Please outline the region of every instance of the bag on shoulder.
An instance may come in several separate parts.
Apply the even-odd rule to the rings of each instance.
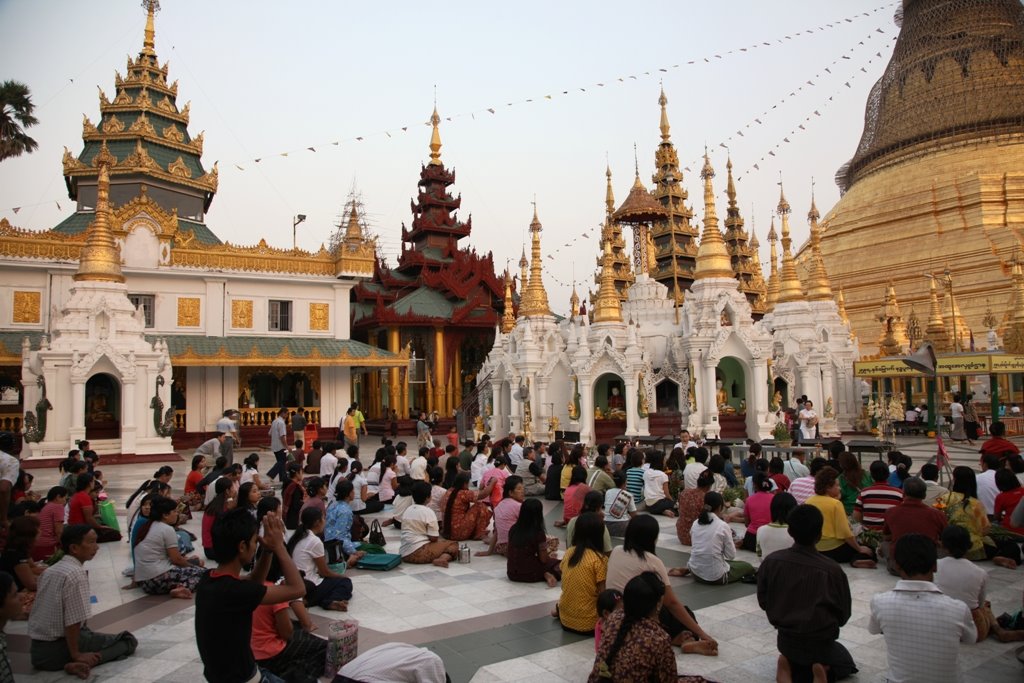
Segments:
[[[375,545],[384,546],[386,545],[386,539],[379,521],[379,520],[374,519],[371,524],[368,537],[368,542]]]
[[[628,508],[628,502],[630,494],[624,489],[620,489],[618,492],[609,509],[609,516],[616,519],[623,517],[626,513]]]

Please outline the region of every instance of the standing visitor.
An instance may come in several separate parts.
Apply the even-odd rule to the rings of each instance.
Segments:
[[[978,439],[980,424],[976,405],[973,393],[969,393],[963,405],[964,411],[964,429],[969,444],[973,444],[973,441]]]
[[[421,412],[420,411],[416,425],[418,444],[420,446],[432,446],[433,440],[430,431],[430,426],[427,422],[425,413]]]
[[[357,426],[355,418],[355,411],[353,407],[349,407],[341,421],[339,427],[342,434],[345,448],[358,445],[358,439]]]
[[[216,424],[215,430],[223,437],[220,443],[219,454],[225,456],[227,464],[233,464],[233,450],[235,445],[240,445],[237,421],[239,414],[236,410],[230,409],[224,411],[222,416]]]
[[[292,415],[290,420],[291,426],[293,440],[304,439],[304,432],[307,422],[304,411],[304,407],[300,404]]]
[[[360,431],[364,436],[368,434],[368,429],[366,426],[366,417],[360,409],[358,401],[351,404],[354,411],[354,417],[356,425],[357,435],[357,443],[358,441],[358,435]]]
[[[953,400],[950,406],[951,417],[953,425],[950,437],[952,441],[963,441],[968,439],[965,430],[965,409],[959,394],[954,394]]]
[[[813,409],[813,402],[809,400],[804,400],[803,407],[798,413],[800,437],[802,441],[809,441],[815,439],[817,430],[818,418],[816,413]]]
[[[271,425],[269,432],[270,440],[270,449],[275,455],[275,464],[268,472],[268,476],[272,481],[276,474],[280,478],[282,485],[287,482],[285,470],[287,461],[287,426],[285,420],[287,409],[281,408]]]

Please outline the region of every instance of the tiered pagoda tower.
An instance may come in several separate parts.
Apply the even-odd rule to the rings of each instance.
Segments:
[[[733,270],[739,282],[739,289],[748,299],[755,319],[760,319],[767,310],[767,289],[754,240],[750,239],[744,228],[744,221],[737,203],[737,194],[733,176],[731,157],[727,161],[727,195],[728,199],[727,214],[724,222],[726,229],[724,237]]]
[[[656,170],[652,178],[654,183],[653,196],[668,211],[668,217],[654,222],[651,234],[655,248],[656,271],[649,274],[653,279],[667,286],[676,303],[680,303],[693,281],[696,264],[698,229],[692,222],[693,210],[685,204],[689,195],[682,182],[683,176],[679,166],[678,155],[670,136],[670,126],[666,108],[668,101],[662,89],[658,102],[661,108],[660,130],[662,139],[655,153]]]
[[[353,290],[352,319],[353,337],[379,347],[399,350],[409,345],[416,358],[410,369],[390,369],[387,388],[382,385],[379,373],[366,372],[359,391],[365,409],[373,418],[395,411],[402,420],[416,410],[435,411],[443,418],[449,418],[461,402],[494,340],[494,329],[501,323],[506,280],[495,274],[492,253],[482,256],[458,244],[472,233],[472,218],[462,223],[454,213],[461,207],[461,196],[453,197],[449,190],[457,176],[441,162],[440,118],[435,108],[431,118],[430,162],[421,167],[417,198],[410,203],[413,216],[411,230],[402,225],[402,250],[394,269],[377,260],[372,281],[358,284]]]
[[[178,83],[168,83],[168,63],[160,64],[155,49],[154,13],[159,9],[159,0],[146,0],[147,18],[143,46],[136,59],[128,58],[126,75],[115,73],[115,96],[111,99],[100,89],[100,120],[95,124],[85,115],[83,122],[83,151],[76,157],[65,147],[63,171],[70,199],[77,201],[77,211],[53,229],[68,236],[82,233],[93,219],[97,202],[98,156],[104,145],[113,158],[110,169],[110,205],[120,206],[144,193],[167,213],[176,214],[179,230],[190,230],[200,244],[220,244],[220,240],[205,226],[204,219],[219,184],[216,164],[208,171],[202,166],[203,132],[193,138],[188,130],[189,103],[179,110],[176,100]]]
[[[626,247],[621,227],[614,218],[615,206],[615,200],[612,184],[610,167],[606,167],[606,217],[602,228],[600,241],[602,252],[596,259],[597,270],[594,277],[594,282],[600,291],[602,278],[606,263],[610,265],[615,289],[620,302],[626,300],[628,289],[636,279],[632,271],[630,254]],[[610,254],[604,248],[604,244],[608,240],[611,244]],[[592,305],[597,299],[597,292],[590,295]],[[525,264],[525,251],[523,260]]]

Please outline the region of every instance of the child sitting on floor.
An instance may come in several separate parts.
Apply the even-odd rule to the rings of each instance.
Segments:
[[[622,593],[614,589],[606,589],[599,594],[597,598],[597,609],[599,618],[595,626],[595,652],[600,646],[603,626],[607,619],[614,612],[620,608],[622,599]]]

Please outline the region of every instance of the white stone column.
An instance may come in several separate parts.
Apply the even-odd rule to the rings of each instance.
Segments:
[[[594,407],[593,386],[589,377],[578,376],[579,382],[579,388],[581,397],[580,402],[580,441],[587,444],[592,444],[594,440]]]
[[[509,408],[503,406],[501,402],[501,380],[497,381],[491,381],[491,414],[485,422],[485,432],[489,432],[493,438],[499,426],[499,417],[505,415]]]
[[[135,454],[137,450],[136,403],[136,391],[137,377],[122,381],[123,397],[122,407],[121,442],[121,454]]]
[[[825,363],[822,367],[822,389],[821,393],[822,399],[822,409],[824,409],[826,402],[831,398],[833,402],[833,411],[836,412],[836,405],[837,403],[835,393],[834,372],[831,363]]]
[[[547,395],[548,383],[547,379],[540,380],[538,376],[534,374],[534,390],[537,396],[537,404],[531,404],[531,408],[533,415],[534,423],[531,427],[534,441],[542,434],[547,435],[549,421],[551,417],[547,412],[549,409],[547,405]],[[550,411],[554,411],[553,405]]]
[[[638,420],[638,411],[637,407],[638,401],[638,389],[635,380],[627,379],[625,382],[625,401],[626,423],[626,434],[629,436],[635,436],[638,432],[637,424]]]
[[[810,370],[808,366],[801,366],[797,368],[798,382],[799,386],[796,388],[795,395],[791,397],[794,407],[796,399],[800,397],[800,395],[806,395],[813,400],[809,384],[810,384]]]
[[[85,412],[85,379],[72,379],[72,403],[69,436],[69,440],[72,445],[78,440],[85,439],[84,410]]]
[[[721,426],[719,420],[719,413],[716,398],[715,370],[718,363],[713,361],[704,365],[704,385],[705,389],[703,398],[704,406],[704,429],[708,437],[716,437],[720,435],[721,431]]]
[[[760,440],[767,437],[761,434],[765,431],[770,431],[771,426],[769,416],[767,389],[767,365],[764,359],[752,360],[752,386],[748,387],[748,416],[747,421],[748,437]]]

